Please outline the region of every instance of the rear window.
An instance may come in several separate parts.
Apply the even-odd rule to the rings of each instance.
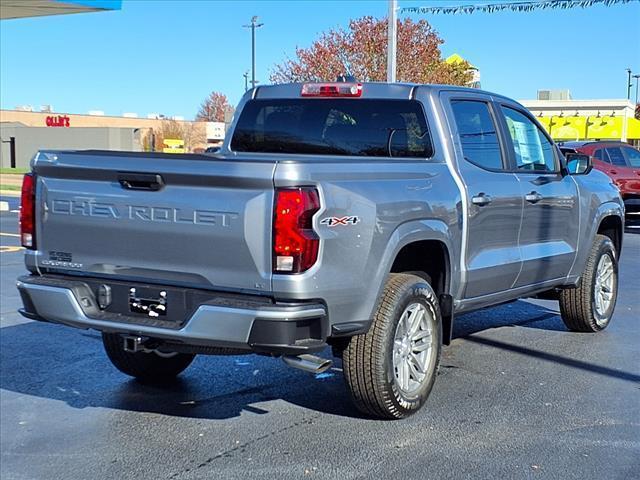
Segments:
[[[432,146],[423,110],[419,102],[411,100],[333,99],[265,99],[261,100],[251,100],[245,104],[232,137],[231,149],[235,151],[273,153],[343,155],[375,157],[412,157],[427,158],[432,156]]]
[[[630,147],[623,147],[623,149],[626,154],[628,160],[632,167],[640,167],[640,151],[634,148]]]

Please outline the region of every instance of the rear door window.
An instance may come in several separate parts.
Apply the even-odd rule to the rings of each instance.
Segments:
[[[451,104],[465,160],[479,167],[491,170],[502,170],[504,165],[495,124],[486,102],[473,100],[453,100]]]
[[[405,157],[428,158],[434,155],[425,116],[420,102],[411,100],[348,99],[259,99],[246,102],[234,131],[230,146],[233,151],[271,153],[343,155],[374,157]]]
[[[610,159],[611,164],[618,166],[623,166],[623,167],[627,166],[624,155],[620,147],[610,147],[606,149],[606,150]]]

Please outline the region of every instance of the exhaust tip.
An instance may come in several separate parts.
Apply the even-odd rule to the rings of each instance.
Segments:
[[[310,373],[317,374],[322,373],[329,369],[333,364],[332,360],[323,358],[309,354],[304,354],[296,356],[282,356],[283,360],[287,365]]]

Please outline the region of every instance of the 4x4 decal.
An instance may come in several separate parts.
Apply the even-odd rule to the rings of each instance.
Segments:
[[[361,219],[357,216],[345,216],[343,217],[330,217],[324,218],[320,220],[320,224],[330,226],[328,227],[333,227],[341,225],[345,226],[357,224]]]

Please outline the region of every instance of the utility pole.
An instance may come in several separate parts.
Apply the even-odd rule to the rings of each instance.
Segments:
[[[248,76],[249,72],[247,71],[243,74],[244,80],[244,85],[245,93],[248,89]]]
[[[252,63],[251,82],[252,88],[255,88],[257,82],[255,79],[255,70],[256,66],[255,61],[255,33],[256,29],[264,25],[263,23],[258,23],[258,16],[253,16],[249,25],[243,25],[244,28],[250,28],[251,30],[252,44],[251,42],[252,58]]]
[[[628,75],[627,86],[627,99],[630,100],[631,96],[631,92],[632,84],[631,80],[632,72],[630,68],[627,68],[626,70]]]
[[[397,0],[389,0],[388,23],[388,34],[387,57],[387,82],[393,83],[396,82],[397,63],[396,65],[397,55]]]

